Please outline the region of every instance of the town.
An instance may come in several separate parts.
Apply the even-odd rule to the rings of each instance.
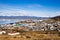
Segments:
[[[58,15],[58,18],[56,17],[48,19],[42,19],[44,20],[38,19],[28,19],[22,20],[18,22],[13,23],[1,24],[0,27],[0,40],[60,40],[60,20]],[[57,18],[57,19],[56,20],[56,18]]]
[[[52,21],[51,19],[45,20],[34,20],[28,19],[30,20],[19,21],[21,22],[12,23],[0,25],[0,35],[3,34],[14,35],[15,33],[15,35],[20,33],[20,31],[56,31],[60,32],[60,21],[58,21],[54,22],[54,20]]]

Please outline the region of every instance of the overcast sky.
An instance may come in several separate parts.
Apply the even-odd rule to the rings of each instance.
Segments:
[[[44,17],[50,17],[60,15],[60,0],[0,0],[0,16],[31,16]]]

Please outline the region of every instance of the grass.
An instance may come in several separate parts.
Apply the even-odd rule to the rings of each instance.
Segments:
[[[45,34],[39,32],[38,30],[38,32],[34,31],[30,31],[28,32],[24,32],[21,34],[13,36],[5,35],[0,35],[0,40],[60,40],[60,36],[56,33],[57,34],[47,34],[43,33]]]

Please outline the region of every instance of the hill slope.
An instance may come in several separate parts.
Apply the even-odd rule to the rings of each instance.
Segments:
[[[50,18],[53,19],[57,21],[60,21],[60,16],[57,16]]]

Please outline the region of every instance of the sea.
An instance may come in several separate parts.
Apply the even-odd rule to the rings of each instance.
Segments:
[[[18,22],[23,21],[20,19],[0,19],[0,26],[2,24],[6,24]]]

